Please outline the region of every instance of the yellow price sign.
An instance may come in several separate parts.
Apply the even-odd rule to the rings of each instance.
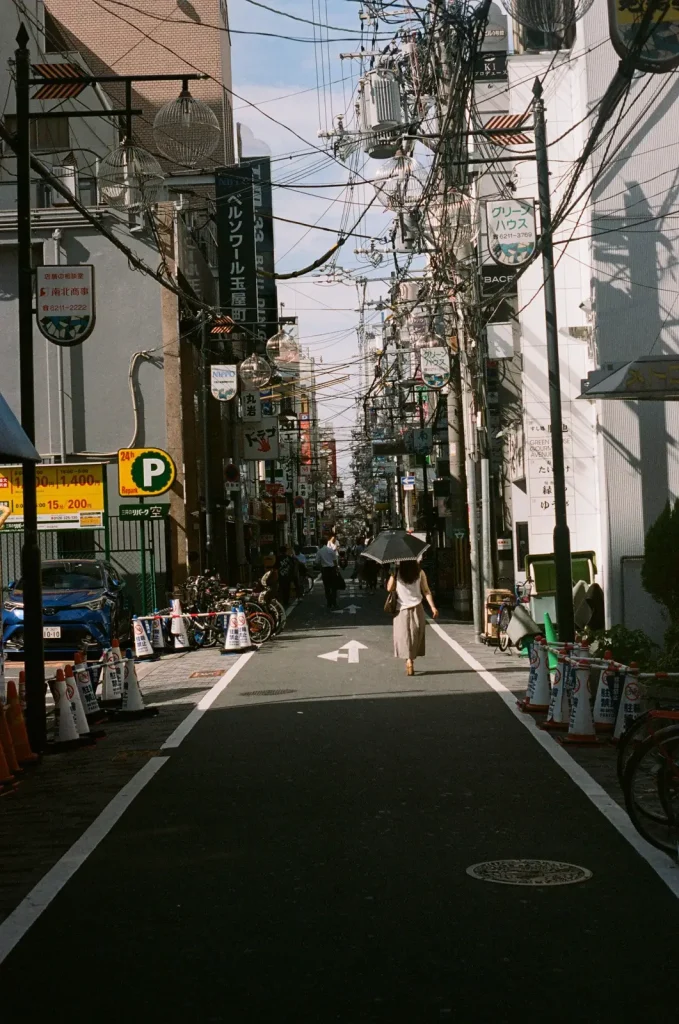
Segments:
[[[176,469],[172,458],[160,448],[139,448],[137,449],[120,449],[118,455],[119,494],[124,497],[158,496],[171,488],[176,476]]]
[[[65,464],[61,465],[40,465],[36,467],[38,521],[39,529],[65,529],[102,528],[106,511],[104,479],[105,464]],[[19,530],[23,529],[23,472],[20,466],[0,467],[0,507],[10,511],[4,528]]]

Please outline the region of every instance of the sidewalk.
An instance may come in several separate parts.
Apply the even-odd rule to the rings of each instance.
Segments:
[[[111,721],[103,724],[107,735],[94,746],[44,757],[40,764],[26,770],[16,791],[0,799],[4,858],[0,881],[0,923],[94,820],[109,802],[149,758],[157,754],[162,744],[206,692],[228,670],[233,658],[221,656],[219,649],[166,655],[158,662],[141,663],[137,667],[146,705],[153,704],[161,709],[157,716],[128,721]]]
[[[528,659],[519,657],[514,649],[502,654],[497,647],[491,647],[476,642],[472,624],[453,624],[438,620],[445,631],[488,671],[494,674],[504,686],[521,697],[525,696],[528,677]],[[606,792],[615,801],[624,808],[624,797],[618,782],[616,769],[617,747],[603,738],[601,743],[594,747],[568,747],[568,753]],[[544,716],[535,716],[539,723]]]

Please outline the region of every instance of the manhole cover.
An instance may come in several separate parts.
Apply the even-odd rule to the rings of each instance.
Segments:
[[[295,689],[272,689],[268,690],[248,691],[240,692],[239,696],[272,696],[289,694],[297,692]]]
[[[466,873],[479,880],[511,885],[532,886],[551,886],[572,884],[586,881],[592,877],[592,872],[580,866],[559,861],[523,859],[509,859],[483,862],[471,866],[466,869]]]

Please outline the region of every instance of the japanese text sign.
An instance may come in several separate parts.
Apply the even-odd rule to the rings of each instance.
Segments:
[[[535,209],[533,199],[513,199],[509,200],[491,200],[486,202],[486,211],[488,231],[488,248],[493,259],[499,264],[517,266],[528,261],[535,251],[536,243]]]
[[[58,266],[40,266],[36,268],[36,316],[38,329],[50,341],[60,346],[69,347],[82,343],[91,333],[95,325],[94,271],[93,265]]]
[[[243,435],[244,459],[249,460],[275,460],[279,459],[278,423],[275,417],[263,418],[259,423],[244,427]]]

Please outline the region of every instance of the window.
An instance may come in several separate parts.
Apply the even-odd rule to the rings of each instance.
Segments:
[[[62,27],[46,9],[44,15],[45,54],[68,52],[73,49]]]
[[[521,572],[525,572],[525,559],[529,553],[529,528],[527,522],[517,522],[515,527],[516,537],[517,571]]]
[[[70,146],[70,140],[69,121],[68,117],[53,118],[39,117],[31,120],[30,127],[30,144],[33,151],[41,150],[45,151],[68,150]],[[5,119],[5,127],[11,134],[16,134],[16,115],[7,115]]]

